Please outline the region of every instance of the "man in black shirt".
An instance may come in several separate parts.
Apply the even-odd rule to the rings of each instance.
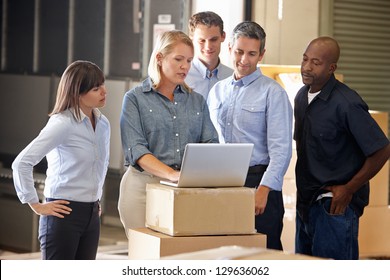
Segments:
[[[389,140],[369,113],[367,105],[357,93],[346,85],[337,80],[334,75],[340,53],[340,49],[337,41],[329,37],[319,37],[310,42],[303,56],[301,67],[302,80],[305,85],[299,91],[295,99],[295,124],[294,137],[297,149],[296,177],[297,191],[296,246],[296,253],[336,259],[358,259],[359,255],[358,246],[358,224],[364,208],[368,204],[369,192],[369,180],[379,172],[390,156],[390,147]]]

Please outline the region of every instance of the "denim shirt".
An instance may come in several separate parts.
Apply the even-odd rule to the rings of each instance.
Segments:
[[[125,166],[130,165],[142,171],[142,170],[137,164],[138,159],[146,154],[152,154],[164,163],[176,169],[180,169],[184,150],[187,143],[218,143],[218,135],[210,119],[208,108],[205,99],[199,94],[195,92],[189,93],[181,85],[175,89],[173,102],[152,88],[150,78],[147,78],[142,84],[132,89],[126,93],[124,97],[120,123],[122,144],[125,156]]]
[[[254,143],[254,148],[249,166],[260,165],[269,165],[259,184],[267,186],[274,190],[280,191],[282,189],[283,179],[291,158],[292,152],[292,108],[286,92],[277,82],[263,75],[259,68],[255,72],[237,81],[231,78],[226,79],[217,83],[211,90],[209,94],[208,101],[211,118],[218,132],[220,141],[228,143]]]
[[[193,90],[201,94],[207,101],[208,94],[211,88],[219,81],[229,77],[233,74],[233,69],[220,63],[213,71],[209,71],[205,65],[197,58],[193,58],[192,64],[185,81]]]

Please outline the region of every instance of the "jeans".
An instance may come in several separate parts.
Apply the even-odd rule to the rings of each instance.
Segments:
[[[348,206],[344,214],[336,215],[329,214],[331,198],[322,198],[311,206],[309,210],[308,221],[303,221],[297,213],[296,218],[295,252],[297,253],[326,258],[330,258],[338,260],[354,260],[359,258],[358,239],[358,233],[359,219],[355,212]]]

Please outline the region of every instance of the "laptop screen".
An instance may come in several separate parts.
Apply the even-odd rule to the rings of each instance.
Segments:
[[[253,143],[189,143],[185,148],[179,180],[178,182],[161,181],[160,183],[177,187],[234,187],[243,186],[245,182],[249,166],[253,148]]]

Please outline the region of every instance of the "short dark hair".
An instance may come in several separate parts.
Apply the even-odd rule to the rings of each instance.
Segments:
[[[214,26],[218,26],[220,29],[221,36],[223,34],[224,30],[224,24],[222,18],[217,14],[211,11],[203,11],[205,12],[200,12],[193,15],[191,17],[189,20],[189,26],[188,24],[190,36],[194,33],[194,32],[197,26],[201,24],[206,26],[209,27]]]

